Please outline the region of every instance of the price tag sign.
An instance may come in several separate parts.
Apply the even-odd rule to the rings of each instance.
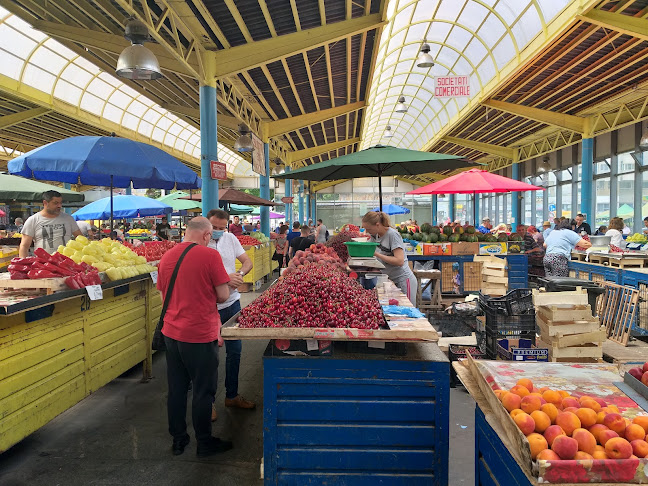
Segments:
[[[156,270],[157,271],[150,272],[150,276],[153,283],[153,284],[157,284],[158,276],[158,271]]]
[[[103,291],[101,286],[99,285],[92,285],[90,286],[86,286],[86,288],[89,298],[93,301],[98,300],[102,300],[103,298]]]
[[[319,349],[318,341],[314,339],[308,339],[306,340],[307,350],[310,351],[314,351]]]
[[[383,341],[368,341],[368,347],[370,348],[381,349],[385,349],[385,342]]]

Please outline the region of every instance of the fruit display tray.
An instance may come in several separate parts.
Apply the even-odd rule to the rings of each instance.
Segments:
[[[476,383],[493,412],[494,416],[509,442],[516,445],[510,451],[529,474],[536,478],[539,483],[561,484],[566,483],[607,483],[648,484],[648,459],[600,460],[590,460],[532,461],[528,442],[509,414],[501,405],[493,390],[498,388],[507,389],[515,385],[520,377],[530,378],[536,386],[546,386],[552,389],[561,389],[577,395],[585,394],[602,398],[608,403],[618,407],[622,416],[631,420],[637,415],[647,413],[614,384],[620,381],[617,366],[609,364],[549,363],[493,361],[477,361],[468,357],[467,364]]]

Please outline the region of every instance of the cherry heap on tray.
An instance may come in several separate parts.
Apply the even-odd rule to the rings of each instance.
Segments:
[[[306,262],[285,276],[252,303],[241,311],[238,321],[241,328],[281,327],[345,328],[376,329],[385,321],[375,291],[365,290],[356,280],[352,279],[337,266],[322,262]]]

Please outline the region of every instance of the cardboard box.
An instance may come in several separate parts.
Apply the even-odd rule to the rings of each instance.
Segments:
[[[498,342],[498,357],[504,360],[517,361],[539,361],[544,362],[549,361],[549,350],[546,348],[538,348],[528,339],[500,339]]]
[[[423,250],[423,255],[441,255],[443,254],[442,250],[442,246],[440,244],[424,243],[422,244]]]
[[[479,242],[458,242],[456,243],[452,243],[452,255],[476,255],[479,251]]]
[[[448,256],[454,255],[453,250],[455,243],[451,243],[443,242],[445,243],[441,243],[435,244],[441,247],[441,255]]]
[[[507,253],[507,243],[503,242],[479,242],[479,255],[502,255]]]

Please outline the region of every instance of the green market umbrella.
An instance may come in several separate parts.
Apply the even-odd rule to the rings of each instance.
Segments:
[[[18,176],[6,174],[0,174],[0,201],[6,202],[9,201],[32,202],[42,202],[42,193],[51,190],[58,191],[62,196],[63,202],[75,202],[84,201],[85,197],[83,194],[52,185]]]
[[[157,201],[168,205],[172,207],[174,212],[185,210],[199,209],[201,205],[191,200],[181,199],[190,195],[182,191],[178,191],[173,193],[162,196],[156,199]]]
[[[633,207],[632,207],[627,204],[623,204],[622,206],[617,209],[617,217],[626,218],[634,216],[634,211]],[[601,212],[596,215],[596,218],[599,219],[609,218],[611,213],[607,210]]]
[[[231,216],[238,215],[245,215],[250,214],[253,212],[253,208],[250,206],[241,205],[237,204],[231,204],[229,205],[229,209],[228,211]]]
[[[316,181],[373,177],[378,177],[379,185],[379,206],[382,210],[382,184],[381,177],[388,176],[404,176],[449,171],[460,168],[482,165],[458,156],[412,150],[380,145],[376,145],[367,149],[295,170],[290,172],[272,176],[276,179],[290,179]]]

